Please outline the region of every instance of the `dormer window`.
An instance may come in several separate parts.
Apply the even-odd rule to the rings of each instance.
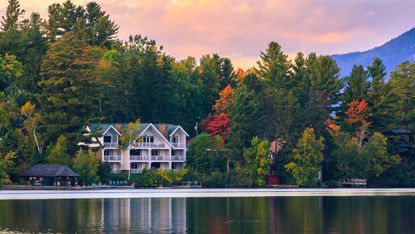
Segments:
[[[112,141],[112,137],[110,136],[104,136],[104,142],[107,143],[111,143]]]
[[[172,139],[172,143],[179,143],[179,136],[173,136]]]
[[[143,136],[142,139],[143,142],[146,143],[154,143],[154,136]]]

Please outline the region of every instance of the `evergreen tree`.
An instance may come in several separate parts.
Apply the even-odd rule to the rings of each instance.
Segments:
[[[360,66],[354,65],[350,76],[345,78],[347,84],[345,89],[343,93],[342,94],[342,108],[340,108],[344,111],[348,109],[347,104],[350,103],[355,100],[361,99],[365,99],[368,97],[368,93],[370,85],[368,81],[368,73],[364,68],[363,66],[359,65]]]
[[[400,65],[391,73],[391,77],[388,83],[390,93],[387,97],[387,104],[386,108],[387,118],[390,122],[386,125],[388,129],[397,128],[402,128],[412,130],[410,131],[415,132],[415,98],[414,100],[415,92],[415,63],[404,62],[404,63]]]
[[[384,132],[387,131],[386,126],[388,120],[386,118],[387,113],[385,113],[387,103],[386,103],[388,92],[388,90],[384,79],[386,75],[385,68],[381,59],[376,58],[371,65],[367,69],[371,78],[370,86],[367,100],[370,107],[370,119],[373,124],[371,128],[375,131],[380,131]]]
[[[85,43],[76,38],[73,33],[68,33],[51,45],[44,59],[41,67],[42,73],[42,80],[38,83],[42,90],[38,97],[43,114],[40,129],[45,138],[47,143],[56,139],[59,135],[64,134],[68,137],[73,154],[73,148],[79,141],[81,131],[91,120],[91,116],[97,106],[95,100],[95,87],[97,86],[92,71],[95,65],[88,52],[89,48]]]
[[[261,131],[262,123],[260,112],[260,104],[258,99],[254,91],[248,89],[247,85],[242,85],[236,89],[236,93],[234,98],[235,104],[231,110],[230,118],[232,122],[230,131],[227,137],[229,145],[234,155],[239,161],[241,158],[243,148],[249,145],[251,139],[255,136],[259,135]],[[252,79],[256,79],[256,77],[247,77],[246,80]]]
[[[2,32],[6,32],[13,28],[15,29],[19,27],[20,19],[24,14],[26,10],[20,9],[20,4],[18,0],[8,0],[8,5],[5,16],[2,16],[1,26]]]

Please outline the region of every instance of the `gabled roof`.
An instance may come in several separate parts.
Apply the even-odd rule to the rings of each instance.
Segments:
[[[173,147],[169,141],[169,139],[168,141],[164,135],[163,135],[159,129],[161,128],[158,128],[154,125],[150,123],[143,131],[141,131],[139,135],[141,136],[144,132],[145,133],[146,130],[151,127],[155,129],[166,142],[172,147]],[[159,123],[158,125],[157,123],[158,127],[160,127]]]
[[[121,133],[113,126],[115,125],[111,125],[111,126],[107,128],[108,129],[104,131],[103,134],[104,135],[105,134],[111,129],[115,130],[116,133],[120,136],[121,136]]]
[[[184,132],[187,137],[189,137],[189,135],[181,126],[177,125],[174,130],[170,132],[169,130],[169,136],[173,135],[178,129],[180,129]]]
[[[78,177],[79,175],[71,170],[68,166],[60,164],[38,164],[20,174],[20,176],[27,177],[31,177],[31,176],[35,177],[39,176],[44,177]]]
[[[169,124],[157,124],[145,123],[141,123],[140,126],[139,135],[140,135],[146,130],[147,130],[150,125],[152,125],[159,133],[165,137],[170,136],[176,131],[180,128],[184,131],[187,136],[189,136],[185,130],[179,125]],[[119,131],[114,127],[117,125],[121,125],[122,128],[126,128],[128,124],[122,123],[123,124],[109,123],[104,123],[100,124],[94,123],[89,126],[92,132],[93,131],[98,131],[96,132],[102,135],[106,133],[111,127],[114,128],[119,134]],[[162,125],[166,125],[168,131],[167,132],[167,136],[164,136],[161,132],[161,130],[160,126]]]

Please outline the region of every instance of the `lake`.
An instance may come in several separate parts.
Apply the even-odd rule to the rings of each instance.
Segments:
[[[125,233],[129,232],[140,233],[415,233],[415,196],[373,196],[371,197],[264,197],[244,198],[240,197],[226,198],[144,198],[98,199],[40,200],[6,200],[0,201],[0,232],[20,232],[103,233]]]

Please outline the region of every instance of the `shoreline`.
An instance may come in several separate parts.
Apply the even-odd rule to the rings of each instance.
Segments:
[[[331,189],[299,188],[294,189],[121,189],[117,190],[113,189],[85,190],[0,190],[0,200],[17,200],[72,199],[94,199],[117,198],[181,198],[226,197],[291,197],[324,196],[335,196],[339,197],[350,196],[415,196],[415,188],[364,188],[335,188]]]

